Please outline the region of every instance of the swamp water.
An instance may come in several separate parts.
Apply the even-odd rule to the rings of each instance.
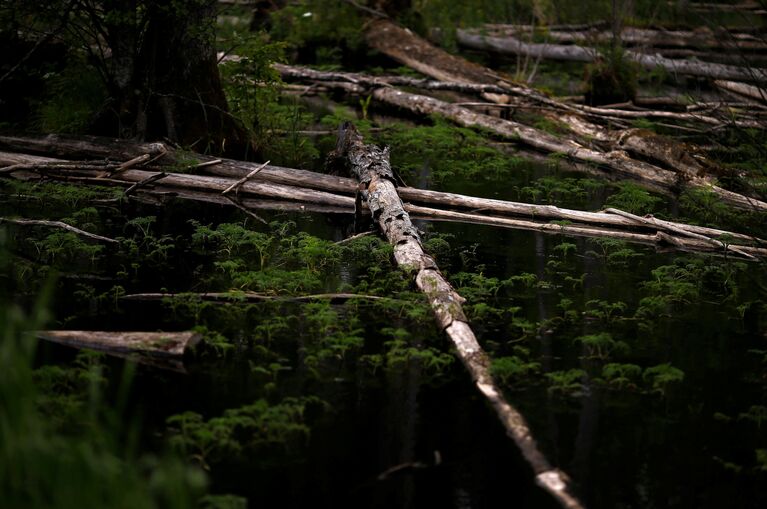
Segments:
[[[373,236],[335,245],[349,234],[349,220],[313,215],[262,213],[269,226],[247,219],[237,210],[174,201],[162,207],[131,204],[95,208],[90,195],[61,203],[57,217],[123,240],[116,251],[55,237],[50,230],[8,228],[4,247],[14,255],[6,299],[29,305],[48,273],[41,266],[58,268],[50,329],[181,330],[202,326],[207,343],[185,359],[183,373],[139,364],[132,369],[127,409],[141,431],[141,450],[162,451],[169,444],[208,473],[210,493],[245,496],[249,507],[555,507],[533,483],[531,472],[450,351],[449,343],[435,327],[424,301],[390,262],[390,249]],[[767,348],[765,334],[765,271],[762,265],[721,258],[655,250],[602,239],[591,240],[470,225],[418,221],[430,252],[467,302],[466,309],[479,340],[494,360],[494,372],[512,403],[522,411],[547,457],[571,476],[589,508],[712,507],[765,507],[767,458]],[[512,177],[449,181],[442,189],[493,198],[555,201],[557,205],[597,209],[616,191],[546,165],[516,163]],[[120,298],[129,293],[226,291],[233,288],[283,295],[345,291],[387,298],[375,300],[243,303],[235,293],[230,304],[210,303],[189,295],[158,302],[132,302]],[[50,208],[33,198],[46,190],[28,187],[4,190],[3,215],[52,218]],[[127,365],[122,360],[102,356],[95,360],[105,372],[105,404],[119,394]],[[74,350],[41,343],[35,360],[38,371],[74,365]],[[62,422],[78,423],[78,415],[62,416]],[[41,405],[51,414],[61,407]],[[68,391],[42,387],[55,395]],[[224,507],[221,498],[208,506]]]

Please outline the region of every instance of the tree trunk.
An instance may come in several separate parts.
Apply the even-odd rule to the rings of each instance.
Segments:
[[[551,494],[563,508],[574,509],[583,507],[579,500],[572,494],[568,477],[562,472],[552,466],[540,451],[524,418],[505,398],[490,375],[490,360],[479,344],[465,317],[461,304],[465,301],[442,275],[433,258],[424,252],[417,230],[410,220],[396,191],[393,174],[390,167],[388,150],[364,144],[360,135],[351,124],[347,124],[339,136],[337,156],[345,158],[348,162],[349,168],[356,176],[364,188],[363,194],[375,219],[383,233],[394,247],[394,259],[402,269],[413,274],[417,286],[426,296],[440,326],[452,341],[458,355],[480,391],[494,408],[508,434],[515,442],[535,473],[537,484]]]
[[[215,0],[204,0],[183,3],[169,0],[124,3],[117,0],[105,3],[107,42],[112,54],[109,60],[109,89],[112,101],[101,113],[93,127],[93,131],[142,140],[166,139],[202,152],[227,153],[241,157],[248,142],[246,132],[228,113],[228,105],[222,88],[214,45]],[[145,11],[142,18],[139,7]]]
[[[512,37],[493,37],[458,29],[457,34],[457,39],[460,44],[473,49],[488,50],[506,54],[521,55],[538,58],[583,62],[594,62],[600,57],[597,49],[575,45],[528,43]],[[709,78],[744,81],[758,81],[767,79],[767,70],[759,68],[753,68],[685,60],[675,60],[656,55],[644,54],[632,51],[625,51],[626,57],[635,62],[645,69],[651,70],[662,68],[673,74],[682,74]]]

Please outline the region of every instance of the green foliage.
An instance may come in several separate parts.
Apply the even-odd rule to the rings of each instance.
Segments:
[[[439,183],[454,177],[487,180],[500,178],[510,170],[508,157],[498,150],[487,145],[483,137],[473,130],[454,126],[439,118],[434,118],[432,126],[404,126],[397,124],[380,134],[380,142],[394,147],[391,156],[392,165],[403,177],[407,181],[418,178],[423,175]]]
[[[309,439],[310,427],[305,418],[305,412],[308,406],[321,407],[326,404],[316,397],[305,397],[301,398],[286,398],[275,405],[261,399],[242,407],[226,410],[222,416],[206,419],[194,412],[187,412],[169,417],[167,421],[171,445],[206,468],[210,468],[210,464],[231,455],[252,454],[269,447],[278,446],[289,449],[299,447]]]
[[[604,360],[610,358],[612,353],[624,354],[629,351],[629,347],[627,343],[614,340],[611,334],[604,332],[601,333],[579,336],[574,341],[583,345],[587,352],[589,357],[600,359]]]
[[[584,78],[586,102],[593,105],[610,104],[632,100],[636,97],[637,87],[638,66],[626,56],[622,46],[614,45],[602,52],[601,56],[595,63],[587,65]]]
[[[623,210],[638,215],[643,215],[652,213],[662,199],[651,194],[646,190],[630,182],[626,182],[619,184],[619,191],[609,197],[606,202],[609,206]]]
[[[492,375],[504,384],[513,386],[522,383],[527,378],[540,372],[541,366],[539,362],[533,362],[527,361],[515,355],[516,356],[506,356],[493,359],[490,370]]]
[[[360,27],[364,22],[359,11],[348,3],[329,0],[301,0],[288,5],[273,15],[273,27],[270,34],[276,39],[284,41],[294,50],[299,48],[316,52],[314,59],[318,65],[338,65],[344,50],[358,51],[364,43]],[[341,51],[328,52],[328,48],[340,48]]]
[[[602,377],[609,386],[620,389],[627,387],[636,387],[636,384],[642,374],[642,369],[640,366],[633,364],[609,363],[602,366]]]
[[[380,333],[391,338],[384,342],[384,354],[368,354],[361,356],[360,360],[370,366],[374,371],[381,367],[387,370],[399,370],[414,364],[420,368],[422,376],[427,380],[433,380],[445,375],[447,371],[454,363],[455,358],[452,354],[441,351],[431,346],[415,345],[412,335],[408,330],[401,328],[383,328]]]
[[[643,380],[650,383],[652,391],[665,395],[670,385],[683,381],[685,376],[683,371],[670,365],[669,362],[652,367],[646,368],[642,375]]]
[[[596,180],[588,178],[578,178],[551,176],[545,176],[537,179],[529,184],[518,189],[519,196],[523,199],[541,203],[572,204],[577,204],[582,202],[593,196],[605,186],[600,182]]]
[[[43,76],[45,85],[44,97],[38,102],[34,127],[41,132],[68,133],[84,133],[88,128],[93,116],[103,104],[107,94],[99,75],[83,63],[76,60],[71,62],[59,72],[48,73]]]
[[[49,366],[33,371],[35,343],[21,331],[39,328],[44,322],[45,314],[43,304],[38,304],[35,311],[36,317],[29,320],[17,305],[0,305],[0,322],[3,336],[0,342],[0,399],[3,403],[4,413],[0,423],[0,490],[3,494],[3,506],[10,509],[106,507],[185,508],[193,506],[205,486],[205,478],[200,471],[185,466],[171,456],[136,455],[130,444],[126,445],[121,437],[134,433],[115,416],[107,417],[112,411],[97,390],[102,381],[98,370],[93,370],[95,359],[87,354],[79,356],[73,369]],[[75,420],[79,425],[69,426]]]
[[[581,396],[583,388],[581,380],[588,375],[583,369],[570,369],[569,370],[555,371],[544,374],[549,383],[548,392],[551,394],[556,394],[566,396]]]

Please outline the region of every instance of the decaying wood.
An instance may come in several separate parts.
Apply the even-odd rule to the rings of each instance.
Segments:
[[[552,466],[538,448],[523,416],[505,398],[495,384],[489,372],[490,360],[479,344],[465,317],[461,306],[464,300],[452,287],[439,270],[434,259],[423,250],[418,231],[412,223],[395,188],[393,173],[390,166],[388,150],[364,144],[361,136],[351,124],[347,124],[340,135],[337,156],[346,158],[350,169],[364,187],[363,195],[380,229],[394,247],[394,258],[402,269],[412,274],[419,289],[427,296],[438,323],[452,341],[457,354],[471,375],[477,387],[492,405],[509,435],[515,442],[534,471],[537,483],[554,497],[565,508],[581,508],[583,504],[572,494],[567,475]]]
[[[121,297],[122,300],[137,301],[159,301],[171,298],[194,298],[207,301],[222,302],[257,302],[270,301],[303,302],[317,300],[326,300],[334,302],[343,302],[356,299],[365,300],[396,300],[385,297],[371,295],[347,293],[328,293],[293,296],[260,294],[255,292],[243,291],[235,291],[231,292],[174,293],[148,293],[128,294]]]
[[[538,58],[583,62],[595,62],[599,57],[599,52],[593,48],[575,45],[532,43],[525,42],[511,36],[495,37],[471,31],[459,29],[455,34],[459,44],[473,49],[494,51],[500,53],[526,56]],[[760,68],[754,68],[687,60],[679,60],[627,50],[625,56],[649,71],[660,67],[671,73],[718,79],[741,81],[760,81],[767,78],[767,70]]]
[[[626,213],[623,217],[630,217],[637,221],[653,227],[656,233],[641,233],[629,231],[621,231],[606,227],[556,223],[552,222],[526,220],[480,214],[428,208],[405,203],[404,209],[414,218],[438,221],[448,221],[508,228],[518,230],[536,231],[549,234],[593,238],[608,238],[652,246],[662,249],[669,248],[690,252],[735,253],[753,261],[759,257],[767,257],[767,249],[749,246],[730,245],[708,236],[688,231],[676,231],[673,225],[666,225],[652,216],[642,217]]]
[[[631,142],[622,146],[616,144],[621,134],[593,123],[582,117],[597,118],[602,122],[615,123],[615,117],[604,111],[566,103],[548,97],[528,87],[512,84],[510,79],[485,68],[444,52],[423,39],[387,20],[376,20],[368,30],[368,41],[370,45],[394,59],[436,79],[469,83],[492,84],[502,87],[506,94],[482,93],[483,97],[494,102],[509,103],[509,95],[518,96],[562,111],[558,118],[579,140],[560,140],[559,144],[568,150],[554,149],[555,152],[569,153],[570,147],[574,142],[580,146],[588,145],[593,138],[599,139],[612,165],[605,165],[604,161],[597,164],[614,168],[619,165],[618,172],[635,179],[647,188],[668,192],[677,188],[669,182],[674,179],[673,173],[641,160],[633,159],[630,154],[634,146]],[[700,164],[689,168],[682,163],[693,159],[686,156],[669,159],[668,154],[681,155],[685,147],[679,143],[675,150],[656,154],[653,159],[669,165],[671,170],[681,170],[682,175],[696,175],[706,186],[711,178],[700,176]],[[716,186],[713,191],[724,199],[741,207],[751,207],[752,198],[732,194]],[[521,140],[539,150],[550,151],[529,138]],[[721,125],[733,124],[734,120],[731,116],[721,120]],[[391,97],[391,93],[378,89],[374,95]],[[668,137],[663,145],[668,146],[675,142]],[[414,112],[418,108],[401,106]],[[549,140],[554,137],[544,133]],[[593,162],[586,158],[579,161]],[[581,155],[590,156],[585,151]],[[643,159],[645,154],[637,154]],[[422,58],[429,59],[419,63]]]
[[[449,54],[435,47],[406,29],[387,19],[378,19],[372,21],[367,25],[365,34],[368,45],[391,58],[426,75],[438,80],[448,82],[488,84],[496,85],[500,82],[511,82],[507,78],[486,68],[463,59]]]
[[[767,42],[752,34],[740,33],[729,31],[713,31],[708,29],[690,30],[672,30],[629,27],[623,27],[619,34],[621,43],[630,46],[649,46],[662,51],[662,48],[701,48],[725,50],[760,51],[767,49]],[[608,30],[547,30],[539,27],[512,25],[488,24],[483,28],[493,35],[510,36],[529,35],[535,32],[539,34],[548,41],[559,43],[585,43],[589,45],[610,42],[614,36],[613,32]]]
[[[656,230],[662,233],[674,235],[674,228],[713,239],[724,236],[739,243],[761,242],[747,236],[715,229],[679,223],[668,223],[669,228],[648,228],[647,221],[630,219],[613,214],[562,209],[554,206],[511,202],[405,187],[398,190],[402,197],[413,202],[432,205],[440,208],[430,208],[409,204],[405,207],[415,215],[430,220],[456,221],[576,235],[611,237],[651,244],[665,243],[665,239],[654,237]],[[341,186],[347,196],[329,195],[341,200],[334,200],[335,205],[324,205],[311,202],[314,196],[326,200],[329,193],[314,194],[312,189],[299,188],[294,198],[305,202],[240,199],[243,208],[304,212],[337,213],[351,213],[355,210],[353,196],[357,187],[351,179],[332,177],[328,190]],[[209,182],[205,176],[195,176],[194,180],[170,180],[171,184],[182,184],[175,186],[163,184],[138,192],[141,199],[156,201],[171,197],[228,205],[229,201],[215,191],[234,179],[224,178]],[[21,162],[33,168],[36,162],[47,168],[54,164],[75,171],[66,161],[42,157],[0,153],[0,165]],[[233,162],[228,171],[235,171],[234,163],[238,163],[237,172],[232,177],[236,178],[251,173],[255,163]],[[310,172],[281,168],[280,173],[298,172],[303,182],[314,174],[319,182],[327,176]],[[133,170],[122,177],[137,180],[145,174],[152,175],[151,171]],[[712,251],[712,243],[695,245],[687,243],[683,248]],[[566,220],[569,228],[551,227],[550,220]],[[516,221],[492,215],[524,217],[528,221]],[[462,212],[444,210],[444,206],[466,210]],[[629,233],[615,230],[632,230],[640,235],[625,235]],[[103,179],[92,178],[92,183],[99,183]],[[641,231],[651,229],[650,235]],[[98,167],[89,170],[98,173]],[[170,151],[169,160],[174,156]]]
[[[438,114],[466,127],[481,127],[506,138],[521,142],[541,151],[565,154],[573,159],[605,167],[654,186],[671,190],[686,186],[708,189],[725,202],[736,207],[754,210],[767,210],[767,203],[729,191],[715,185],[707,178],[696,175],[677,173],[628,157],[625,152],[618,151],[604,152],[581,146],[571,141],[564,141],[554,136],[534,128],[511,121],[477,113],[431,97],[414,94],[390,88],[381,88],[373,91],[373,97],[378,100],[423,115]]]
[[[51,330],[47,331],[37,331],[35,334],[38,338],[78,348],[84,348],[116,354],[134,354],[159,357],[178,357],[183,356],[186,350],[195,346],[201,338],[200,334],[193,332],[118,332],[63,330]]]
[[[81,236],[102,242],[113,243],[118,243],[117,240],[91,233],[75,227],[61,221],[40,220],[0,217],[0,224],[7,223],[25,226],[42,226],[52,228],[62,229],[76,234]]]
[[[724,90],[738,94],[738,95],[747,97],[763,103],[767,103],[767,89],[743,83],[724,80],[715,80],[714,85]]]

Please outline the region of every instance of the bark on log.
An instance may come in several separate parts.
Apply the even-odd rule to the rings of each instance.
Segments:
[[[657,49],[662,48],[683,48],[758,51],[767,50],[767,42],[751,34],[723,31],[699,30],[664,30],[630,27],[624,27],[620,33],[620,39],[623,44],[634,46],[649,46]],[[604,30],[583,30],[579,31],[547,30],[539,27],[487,24],[485,28],[491,35],[506,36],[517,36],[521,34],[529,35],[535,32],[540,34],[545,40],[562,44],[583,43],[591,45],[610,42],[614,35],[612,31]]]
[[[741,96],[744,96],[762,103],[767,103],[767,89],[743,83],[724,80],[714,80],[714,85],[724,90],[735,93]]]
[[[609,117],[597,110],[586,111],[582,108],[552,99],[530,88],[512,84],[511,80],[497,74],[490,70],[448,54],[388,20],[376,20],[367,31],[368,43],[375,48],[402,63],[439,80],[449,80],[468,83],[493,84],[500,86],[509,94],[520,96],[565,112],[570,112],[592,117],[597,114],[602,121]],[[585,129],[606,142],[610,141],[614,142],[609,131],[584,119],[570,115],[566,116],[562,115],[561,119],[572,119],[573,124],[566,124],[574,133],[580,133],[579,129]],[[494,102],[505,104],[509,102],[508,94],[483,93],[482,96]],[[650,186],[656,190],[662,189],[669,190],[668,186],[655,184],[640,178],[645,186]],[[617,154],[626,155],[621,147],[613,145],[607,148]],[[743,206],[748,206],[748,200],[741,200],[736,196],[728,196],[727,199],[737,201]],[[624,157],[623,166],[632,165],[631,161]],[[649,165],[639,162],[639,166],[649,167]],[[724,191],[721,195],[729,195]],[[681,168],[689,173],[688,169]]]
[[[614,151],[606,153],[583,147],[571,141],[563,141],[545,132],[508,120],[504,120],[481,114],[429,97],[381,87],[373,92],[373,97],[380,101],[423,115],[439,114],[463,126],[484,128],[506,138],[521,142],[539,150],[551,153],[562,153],[577,160],[602,166],[651,185],[673,191],[680,186],[687,186],[708,189],[730,205],[751,210],[767,210],[767,203],[723,189],[696,175],[685,175],[662,169],[647,163],[629,158],[624,152]]]
[[[193,332],[120,332],[55,330],[57,331],[39,331],[35,333],[38,338],[78,348],[84,348],[102,351],[112,354],[135,354],[159,357],[178,357],[183,356],[186,350],[195,346],[201,338],[200,334]]]
[[[451,340],[459,357],[471,375],[477,387],[492,405],[510,437],[514,440],[535,473],[537,483],[554,497],[562,507],[574,509],[583,507],[579,500],[572,494],[567,475],[552,466],[540,451],[524,418],[505,398],[495,384],[489,372],[490,359],[482,349],[466,320],[461,305],[464,300],[452,287],[439,270],[434,259],[424,252],[417,230],[412,224],[396,191],[393,174],[390,168],[388,150],[364,144],[361,137],[354,127],[349,123],[340,135],[337,155],[348,160],[349,167],[364,187],[363,194],[374,217],[382,231],[394,248],[394,256],[397,263],[402,269],[413,274],[417,286],[427,296],[438,323]]]
[[[565,220],[575,223],[608,226],[615,228],[643,228],[641,224],[611,214],[565,209],[550,205],[541,205],[490,199],[409,187],[403,187],[398,189],[401,197],[417,204],[428,204],[439,208],[453,207],[532,219]],[[267,166],[255,176],[259,179],[286,186],[298,186],[298,192],[292,197],[297,200],[305,198],[313,200],[315,195],[305,192],[310,186],[329,193],[342,193],[344,198],[353,196],[357,188],[355,181],[348,178],[327,175],[309,171]],[[312,201],[294,202],[277,202],[244,197],[240,202],[248,208],[304,212],[309,211],[328,213],[347,213],[354,208],[352,200],[334,201],[335,205],[321,205]],[[160,195],[186,195],[191,199],[229,205],[229,201],[218,194],[208,192],[217,188],[208,186],[205,176],[199,175],[190,187],[169,186],[165,179],[152,188]],[[100,143],[111,146],[111,140],[88,137],[88,147],[78,142],[78,138],[45,138],[51,144],[50,151],[76,157],[92,157],[103,149]],[[201,168],[207,172],[214,172],[223,177],[237,179],[250,173],[261,164],[230,160],[223,160],[222,164]],[[71,169],[71,162],[47,157],[0,152],[0,166],[15,165],[57,164]],[[676,227],[708,237],[727,235],[743,242],[752,241],[751,237],[721,230],[699,226],[674,223]],[[122,141],[122,151],[128,156],[146,149],[145,145]],[[121,177],[129,179],[121,183],[128,185],[145,175],[150,176],[155,173],[143,170],[135,170]],[[38,152],[47,150],[37,138],[29,138],[29,146]],[[174,160],[173,149],[163,147],[168,155],[160,161],[168,163]],[[25,148],[24,138],[12,138],[16,148]],[[219,187],[231,180],[217,182]],[[7,139],[0,136],[0,146]],[[108,179],[94,179],[95,184]],[[98,165],[90,171],[100,172]],[[279,196],[285,196],[284,187]]]
[[[528,43],[512,37],[493,37],[459,29],[456,36],[459,44],[473,49],[494,51],[500,53],[526,56],[539,58],[583,62],[593,62],[599,58],[599,54],[595,49],[576,45],[565,45]],[[650,70],[661,68],[673,74],[682,74],[717,79],[744,81],[761,81],[767,79],[767,69],[757,68],[750,68],[721,64],[671,59],[656,55],[645,54],[632,51],[625,51],[626,56],[644,68]]]

